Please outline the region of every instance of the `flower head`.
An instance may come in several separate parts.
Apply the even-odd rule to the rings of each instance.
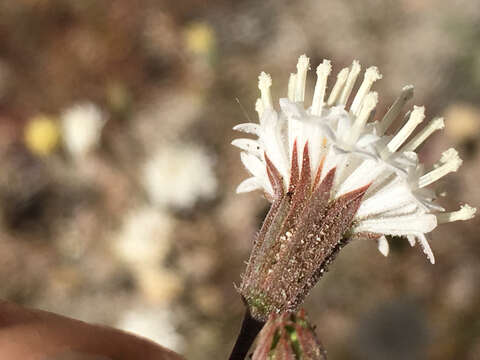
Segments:
[[[302,55],[299,59],[296,73],[290,75],[287,98],[280,99],[280,111],[275,110],[270,90],[272,83],[271,76],[262,72],[258,78],[261,97],[257,100],[256,109],[259,115],[259,124],[249,123],[238,125],[233,129],[256,135],[257,139],[235,139],[232,144],[242,149],[241,160],[252,176],[240,184],[237,189],[239,193],[262,189],[272,205],[256,241],[240,290],[252,309],[252,314],[262,318],[272,311],[295,310],[341,248],[353,238],[375,239],[382,254],[388,255],[387,235],[406,237],[412,246],[418,242],[430,261],[434,264],[434,257],[425,235],[442,222],[471,219],[477,209],[464,205],[460,210],[449,213],[435,203],[435,193],[428,187],[450,172],[455,172],[462,162],[455,149],[446,150],[432,170],[426,172],[415,151],[433,132],[444,127],[443,119],[435,118],[409,140],[414,131],[425,119],[425,107],[416,105],[405,117],[405,123],[396,134],[386,135],[387,130],[400,114],[404,105],[413,95],[413,86],[404,87],[400,95],[381,120],[371,121],[378,101],[378,94],[371,90],[373,83],[383,77],[376,67],[368,67],[356,95],[351,92],[362,69],[356,60],[351,67],[342,69],[338,74],[334,86],[327,97],[327,80],[331,72],[331,62],[325,59],[317,68],[317,78],[311,106],[305,107],[305,81],[310,66],[308,57]]]
[[[327,360],[326,353],[317,337],[314,329],[310,324],[302,308],[298,313],[283,313],[280,315],[272,314],[259,335],[256,348],[252,356],[252,360],[265,360],[270,359],[293,360],[297,359],[312,360]]]
[[[216,195],[218,184],[213,167],[214,160],[204,148],[196,144],[184,143],[174,143],[159,147],[147,160],[143,168],[143,183],[149,197],[154,204],[163,207],[168,207],[180,210],[187,210],[193,208],[199,201],[203,200],[207,201],[213,199]]]
[[[26,147],[33,153],[39,156],[45,156],[49,155],[54,151],[58,144],[60,136],[57,121],[49,116],[42,115],[38,115],[29,120],[25,129],[24,138]]]
[[[80,159],[84,157],[99,144],[102,130],[106,122],[106,118],[102,112],[95,104],[87,102],[87,103],[78,104],[71,107],[62,113],[62,131],[65,145],[70,154],[75,158]]]

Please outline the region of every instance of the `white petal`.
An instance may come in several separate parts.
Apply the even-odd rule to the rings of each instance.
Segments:
[[[241,123],[243,124],[239,124],[233,127],[233,130],[242,132],[252,134],[259,136],[261,131],[259,125],[254,123]]]
[[[416,240],[414,235],[407,235],[407,239],[411,247],[414,247],[416,243]]]
[[[244,165],[249,172],[256,177],[262,180],[265,179],[266,175],[266,169],[264,163],[256,157],[250,154],[243,152],[241,154],[241,160]]]
[[[374,161],[370,160],[363,160],[360,166],[355,169],[338,188],[338,192],[340,195],[356,189],[366,185],[375,180],[378,176],[384,169],[381,165]],[[350,167],[352,165],[347,165]]]
[[[379,139],[379,137],[375,135],[366,133],[360,136],[357,142],[357,146],[361,147],[359,148],[364,148],[378,141]]]
[[[384,257],[388,256],[389,252],[389,244],[384,235],[377,240],[378,244],[378,249],[382,255],[386,256]]]
[[[288,144],[286,139],[285,130],[286,124],[284,118],[279,118],[277,112],[266,110],[263,116],[263,120],[264,124],[262,128],[262,135],[261,139],[265,150],[268,156],[281,174],[285,179],[289,178],[288,174],[289,174],[290,161],[288,160],[287,151]]]
[[[236,191],[238,193],[244,193],[249,192],[263,188],[262,187],[262,185],[256,177],[252,177],[247,179],[242,182],[237,186]]]
[[[361,220],[355,228],[354,232],[360,232],[364,231],[378,233],[392,235],[404,235],[412,233],[427,233],[431,231],[436,227],[437,223],[435,215],[429,214],[417,214],[417,215],[382,217],[371,219]]]
[[[379,190],[372,196],[364,200],[360,206],[357,213],[357,217],[365,217],[400,208],[415,201],[414,197],[412,195],[407,183],[403,181],[397,181]]]
[[[420,212],[419,207],[417,203],[415,202],[411,202],[401,206],[395,206],[394,208],[387,211],[381,212],[379,215],[387,217],[412,215]]]
[[[263,148],[257,140],[250,139],[244,138],[239,138],[241,139],[237,139],[233,140],[231,144],[247,152],[257,156],[261,156],[263,154],[264,150]]]
[[[289,118],[293,118],[299,120],[306,117],[307,116],[306,112],[303,107],[299,104],[291,101],[287,98],[281,98],[279,101],[280,106],[283,113]]]
[[[420,233],[419,234],[415,234],[416,238],[418,239],[419,243],[422,248],[423,251],[427,257],[429,261],[433,264],[435,263],[435,259],[433,253],[427,240],[424,234]]]

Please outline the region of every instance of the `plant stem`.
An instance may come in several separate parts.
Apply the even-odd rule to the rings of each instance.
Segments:
[[[250,348],[256,337],[260,331],[263,327],[265,323],[257,320],[252,317],[248,308],[247,307],[244,317],[240,331],[233,349],[229,358],[229,360],[244,360]]]

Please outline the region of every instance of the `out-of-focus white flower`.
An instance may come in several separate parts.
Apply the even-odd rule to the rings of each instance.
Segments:
[[[143,184],[152,202],[158,205],[180,209],[187,209],[193,207],[198,200],[207,200],[211,199],[215,196],[217,188],[217,180],[213,168],[213,159],[199,146],[192,144],[171,144],[159,148],[146,162],[143,169]]]
[[[145,207],[132,210],[126,217],[117,236],[114,239],[114,249],[116,254],[125,262],[135,267],[147,267],[158,266],[165,258],[171,246],[171,236],[174,226],[173,220],[166,214],[150,207]]]
[[[235,139],[232,144],[243,150],[241,157],[243,163],[253,176],[240,184],[237,191],[242,192],[263,189],[269,199],[273,200],[295,191],[303,177],[308,177],[302,190],[310,197],[330,171],[334,171],[333,185],[328,189],[330,200],[337,200],[349,193],[365,187],[366,191],[351,224],[350,235],[380,239],[379,248],[383,254],[388,254],[388,244],[383,236],[388,235],[406,236],[413,245],[417,239],[432,264],[435,260],[424,235],[436,227],[438,223],[470,219],[476,210],[466,204],[459,211],[448,213],[434,203],[435,195],[427,187],[449,173],[456,171],[462,162],[455,150],[451,149],[444,152],[439,162],[431,171],[425,172],[415,151],[433,132],[444,127],[443,119],[438,118],[431,121],[415,136],[407,142],[414,130],[425,118],[424,107],[416,106],[406,115],[406,123],[396,134],[385,135],[386,130],[400,114],[402,106],[413,96],[413,87],[408,85],[381,121],[368,122],[378,101],[378,93],[370,91],[374,82],[382,78],[376,67],[366,69],[363,81],[348,107],[348,102],[361,68],[356,60],[350,68],[344,68],[338,73],[336,83],[326,98],[327,79],[331,71],[330,61],[326,60],[317,67],[317,80],[311,106],[305,108],[305,83],[310,60],[304,55],[298,60],[297,73],[291,75],[288,88],[288,98],[280,99],[280,112],[275,111],[270,93],[271,77],[263,72],[259,77],[259,87],[262,97],[256,102],[261,124],[250,123],[237,125],[234,129],[256,135],[258,139]]]
[[[106,121],[105,117],[101,110],[93,103],[85,103],[75,105],[63,112],[61,116],[62,122],[62,133],[65,146],[70,153],[75,158],[82,158],[95,148],[99,143],[102,129]]]
[[[131,211],[126,217],[117,236],[113,237],[113,248],[116,255],[128,266],[143,296],[148,300],[158,304],[169,304],[184,290],[184,282],[179,275],[165,267],[165,260],[172,246],[172,236],[175,225],[174,220],[167,213],[152,207],[144,207]]]
[[[121,329],[149,339],[159,344],[177,352],[181,352],[183,350],[184,340],[181,335],[177,332],[174,324],[173,313],[166,309],[162,309],[145,307],[138,307],[138,308],[130,310],[123,314],[116,326]]]

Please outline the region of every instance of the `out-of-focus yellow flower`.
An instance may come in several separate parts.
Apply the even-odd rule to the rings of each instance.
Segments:
[[[186,29],[184,35],[185,44],[187,49],[191,52],[197,55],[207,55],[211,53],[215,45],[215,34],[213,28],[209,24],[205,23],[191,23]]]
[[[109,108],[116,113],[124,114],[128,110],[129,106],[131,103],[131,98],[127,88],[126,89],[125,85],[119,82],[115,82],[108,85],[106,92]]]
[[[33,153],[39,156],[48,156],[53,152],[59,143],[60,133],[58,125],[54,118],[44,115],[37,115],[29,120],[24,130],[24,141],[27,148]]]

